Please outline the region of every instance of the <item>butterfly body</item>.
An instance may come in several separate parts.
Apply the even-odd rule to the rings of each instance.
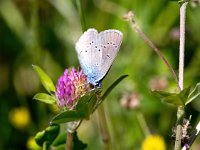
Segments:
[[[89,83],[90,83],[96,87],[100,87],[101,86],[101,82],[104,77],[107,73],[113,62],[117,54],[122,41],[122,34],[120,31],[111,29],[110,30],[106,30],[99,33],[98,32],[97,30],[93,29],[89,29],[85,32],[84,32],[82,36],[81,36],[76,44],[76,50],[81,67],[84,73],[87,77]]]

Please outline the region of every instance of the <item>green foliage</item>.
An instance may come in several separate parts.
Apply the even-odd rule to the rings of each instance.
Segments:
[[[60,126],[56,124],[54,124],[48,127],[44,130],[39,132],[35,135],[35,139],[36,143],[40,146],[44,146],[44,144],[51,145],[55,139],[58,135],[60,128]]]
[[[77,104],[75,108],[76,109],[71,110],[67,110],[62,112],[54,117],[51,122],[52,123],[63,123],[75,121],[84,119],[88,119],[90,115],[91,114],[92,114],[103,101],[114,88],[126,77],[128,76],[126,75],[122,75],[124,76],[119,77],[105,92],[102,97],[101,97],[98,89],[95,89],[89,93],[83,96],[79,99]]]
[[[73,135],[73,137],[72,150],[82,150],[86,148],[87,148],[87,144],[83,143],[78,137],[77,132],[74,132]],[[54,146],[52,147],[57,147],[61,145],[66,144],[67,134],[65,133],[61,134],[54,140],[54,141],[52,145]]]
[[[75,150],[82,150],[87,148],[87,144],[84,143],[80,140],[79,139],[77,135],[77,132],[74,132],[73,137],[73,145],[72,149]]]
[[[38,75],[44,87],[47,91],[49,93],[54,92],[55,94],[55,87],[52,81],[48,75],[38,66],[34,65],[32,65],[34,69]]]
[[[129,76],[128,75],[124,75],[120,77],[115,81],[113,82],[105,92],[102,97],[102,101],[106,98],[115,87],[125,78]]]
[[[90,114],[89,115],[89,110],[88,103],[94,96],[95,98],[95,93],[93,92],[83,96],[79,99],[75,109],[71,110],[67,110],[62,112],[54,117],[53,118],[51,122],[52,123],[63,123],[75,121],[80,120],[86,118],[88,118]]]
[[[171,1],[175,1],[179,3],[180,4],[182,4],[184,2],[189,2],[191,0],[169,0]]]
[[[187,100],[185,104],[187,105],[188,104],[195,100],[199,100],[200,98],[200,82],[196,84],[195,88],[191,91]]]
[[[48,94],[44,93],[37,93],[33,98],[33,99],[49,104],[56,104],[56,100],[55,96],[52,96]]]
[[[66,132],[64,133],[59,134],[55,140],[53,141],[52,145],[55,147],[65,144],[66,144]]]
[[[170,104],[174,104],[172,105],[178,106],[182,105],[183,106],[184,105],[183,101],[179,96],[179,94],[175,93],[170,93],[162,91],[154,91],[153,93],[163,101],[169,103]]]
[[[191,92],[190,88],[191,89],[190,87],[184,89],[179,93],[171,93],[163,91],[154,91],[152,92],[154,95],[158,97],[163,101],[167,103],[172,104],[176,106],[185,106],[190,103],[194,100],[195,100],[199,99],[200,93],[200,83],[197,83],[195,87]]]
[[[151,92],[156,96],[159,97],[162,101],[176,106],[185,106],[185,102],[187,101],[189,93],[190,88],[187,88],[183,90],[179,93],[173,93],[162,91],[155,91]]]

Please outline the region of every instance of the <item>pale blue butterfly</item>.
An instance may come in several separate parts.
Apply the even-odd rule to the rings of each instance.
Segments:
[[[121,44],[123,36],[121,32],[117,30],[111,29],[103,31],[99,33],[96,29],[89,29],[85,32],[84,32],[82,36],[81,36],[76,44],[76,50],[81,67],[84,73],[87,77],[88,82],[95,86],[96,87],[101,87],[101,82],[103,78],[104,78],[112,64],[117,54]]]

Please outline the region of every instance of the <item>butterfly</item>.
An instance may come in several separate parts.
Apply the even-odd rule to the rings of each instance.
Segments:
[[[119,50],[120,46],[122,42],[123,36],[121,32],[113,29],[105,30],[99,33],[96,29],[91,28],[82,34],[75,46],[79,61],[79,62],[84,74],[87,76],[87,79],[89,83],[96,87],[101,87],[101,83],[103,78],[105,77],[111,66]]]

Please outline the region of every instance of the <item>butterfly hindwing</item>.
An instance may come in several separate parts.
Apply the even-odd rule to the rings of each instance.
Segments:
[[[99,80],[100,80],[105,76],[112,64],[119,50],[122,40],[122,33],[117,30],[106,30],[102,32],[100,32],[99,36],[101,37],[102,41],[101,43],[103,48],[102,51],[102,60],[100,71],[101,69],[101,75],[100,73]]]

